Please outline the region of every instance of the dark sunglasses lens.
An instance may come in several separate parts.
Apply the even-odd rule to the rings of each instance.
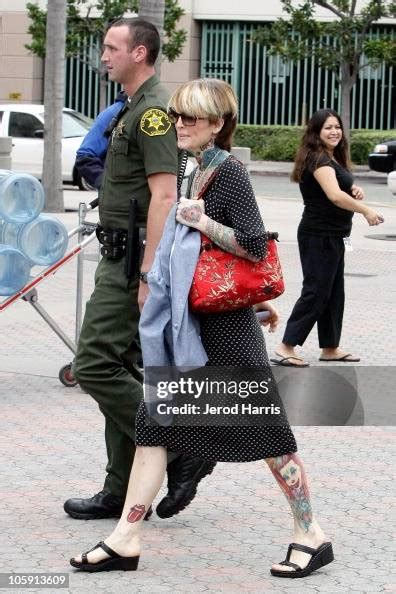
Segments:
[[[196,124],[197,118],[193,116],[190,116],[182,114],[181,116],[183,125],[188,126],[193,126]]]
[[[168,111],[168,116],[170,121],[175,125],[178,121],[180,117],[184,126],[193,126],[196,124],[197,118],[194,116],[184,115],[186,114],[180,114],[171,108]]]

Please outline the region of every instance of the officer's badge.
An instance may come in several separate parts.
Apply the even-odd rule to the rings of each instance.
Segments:
[[[150,109],[143,113],[140,123],[140,127],[141,131],[151,137],[156,136],[165,135],[171,127],[171,123],[166,113],[159,109]]]
[[[120,121],[114,128],[112,132],[111,139],[111,143],[113,144],[116,139],[122,137],[126,126],[126,122],[122,121]]]
[[[120,121],[117,125],[115,131],[115,135],[118,136],[122,136],[124,132],[124,130],[126,126],[126,122],[122,121]]]

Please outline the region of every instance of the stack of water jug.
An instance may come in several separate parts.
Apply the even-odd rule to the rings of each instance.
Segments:
[[[64,254],[67,248],[68,240],[67,230],[61,222],[52,216],[41,214],[44,204],[44,192],[41,183],[31,175],[4,170],[0,170],[0,296],[7,296],[18,292],[29,280],[31,268],[35,266],[48,266],[58,261]]]

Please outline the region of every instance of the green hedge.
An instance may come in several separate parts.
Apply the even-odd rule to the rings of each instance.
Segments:
[[[303,132],[303,127],[279,126],[239,125],[236,131],[233,144],[236,146],[241,146],[250,147],[252,152],[252,159],[259,160],[288,161],[293,161],[298,146]],[[396,130],[385,131],[379,130],[351,130],[351,155],[352,161],[356,164],[367,164],[368,155],[372,150],[375,145],[385,140],[396,139]]]

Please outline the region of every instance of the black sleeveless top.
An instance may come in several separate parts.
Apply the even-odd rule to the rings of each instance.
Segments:
[[[301,181],[299,185],[305,206],[299,227],[299,231],[305,233],[318,236],[328,235],[345,237],[349,235],[351,231],[353,212],[346,210],[335,205],[327,196],[314,176],[314,171],[320,167],[329,166],[335,170],[337,180],[341,189],[352,197],[351,190],[353,183],[353,177],[351,173],[329,157],[324,155],[319,158],[318,162],[313,163],[304,170]]]

